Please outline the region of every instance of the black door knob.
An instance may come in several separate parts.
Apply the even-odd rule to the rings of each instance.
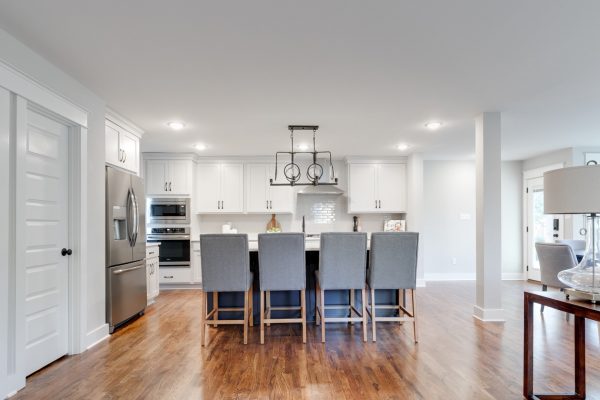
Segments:
[[[63,248],[61,251],[61,255],[63,256],[70,255],[72,254],[72,250],[70,249]]]

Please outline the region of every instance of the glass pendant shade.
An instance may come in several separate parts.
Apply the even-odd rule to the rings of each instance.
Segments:
[[[600,199],[600,165],[589,165],[585,166],[564,168],[544,173],[544,214],[588,214],[587,220],[586,239],[586,249],[584,257],[577,266],[558,273],[558,279],[566,285],[570,287],[583,292],[600,294],[600,256],[599,247],[600,233],[599,229]]]
[[[599,243],[600,233],[599,229],[600,223],[600,218],[594,215],[587,217],[587,222],[586,249],[585,254],[579,264],[573,268],[562,271],[558,273],[558,279],[567,286],[586,292],[595,293],[600,294],[600,262]]]

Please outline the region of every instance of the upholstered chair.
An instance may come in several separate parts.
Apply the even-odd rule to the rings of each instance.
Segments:
[[[321,324],[321,340],[325,343],[325,326],[327,322],[361,322],[363,330],[363,341],[367,341],[366,287],[366,269],[367,237],[366,233],[322,233],[320,237],[320,247],[319,268],[316,272],[316,315],[317,325]],[[325,290],[350,290],[350,304],[344,305],[326,306],[325,301]],[[344,317],[336,316],[326,316],[326,310],[343,309],[348,311],[348,316]],[[361,290],[361,312],[354,305],[354,290]]]
[[[411,322],[413,326],[414,343],[418,343],[415,294],[416,284],[416,274],[418,255],[418,246],[419,234],[414,232],[380,232],[371,234],[369,265],[367,282],[370,289],[370,303],[369,312],[372,323],[372,340],[376,342],[376,323],[382,321]],[[398,290],[398,305],[376,305],[375,291],[379,289]],[[377,316],[377,308],[389,310],[397,310],[399,316]],[[412,310],[406,310],[404,302],[406,290],[410,290]]]
[[[260,336],[261,344],[264,344],[264,331],[265,324],[278,323],[300,323],[302,327],[302,341],[306,344],[306,299],[305,295],[306,283],[305,240],[303,233],[267,233],[258,235],[260,296]],[[284,306],[272,307],[270,300],[271,291],[298,291],[300,295],[300,306]],[[297,318],[272,318],[272,311],[292,312],[297,310],[301,316]],[[265,294],[267,298],[267,307],[265,310]]]
[[[248,238],[246,234],[202,234],[200,238],[200,247],[202,271],[202,282],[203,286],[202,295],[201,318],[202,327],[201,334],[201,342],[204,347],[207,342],[206,330],[208,325],[231,324],[243,324],[243,342],[247,345],[248,331],[248,325],[252,326],[252,288],[253,276],[249,267]],[[219,308],[218,296],[219,292],[244,292],[244,306],[237,308]],[[219,312],[243,312],[243,319],[235,319],[219,320]],[[207,309],[208,300],[207,295],[211,291],[213,295],[213,308],[209,313]]]

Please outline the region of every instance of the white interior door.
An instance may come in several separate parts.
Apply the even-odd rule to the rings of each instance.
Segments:
[[[28,375],[66,354],[68,350],[68,275],[69,257],[61,255],[61,250],[69,247],[68,224],[68,127],[36,112],[28,110],[19,112],[26,113],[25,129],[19,135],[25,135],[24,154],[20,153],[18,185],[22,188],[23,198],[18,205],[23,211],[20,215],[24,218],[19,222],[23,230],[24,247],[23,262],[18,266],[24,268],[25,284],[25,371]]]
[[[527,245],[527,271],[528,279],[540,281],[540,266],[539,261],[535,247],[535,243],[540,242],[554,242],[555,240],[563,238],[563,217],[559,215],[548,215],[544,214],[544,189],[542,177],[527,179],[527,188],[526,192],[527,198],[526,223]],[[554,219],[558,220],[558,229],[554,229]]]

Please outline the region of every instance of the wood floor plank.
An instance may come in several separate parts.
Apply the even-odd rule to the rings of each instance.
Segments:
[[[411,323],[378,322],[376,342],[362,342],[362,324],[327,324],[327,343],[321,343],[319,328],[309,323],[306,344],[301,343],[302,332],[299,324],[276,325],[266,328],[267,342],[261,346],[258,326],[249,329],[248,345],[242,345],[242,326],[208,326],[210,340],[207,347],[202,349],[200,339],[200,294],[192,290],[162,292],[144,316],[118,331],[109,339],[83,354],[63,358],[29,377],[26,388],[12,398],[19,399],[342,399],[520,399],[522,388],[523,328],[523,289],[539,287],[521,282],[503,282],[503,304],[507,317],[506,323],[483,323],[471,317],[475,291],[474,281],[444,283],[428,283],[428,287],[417,289],[419,308],[419,344],[414,344]],[[565,322],[564,314],[547,308],[542,315],[536,305],[534,331],[535,392],[568,392],[573,390],[573,320]],[[600,398],[600,350],[598,324],[588,321],[585,326],[587,337],[587,393],[589,399]]]

